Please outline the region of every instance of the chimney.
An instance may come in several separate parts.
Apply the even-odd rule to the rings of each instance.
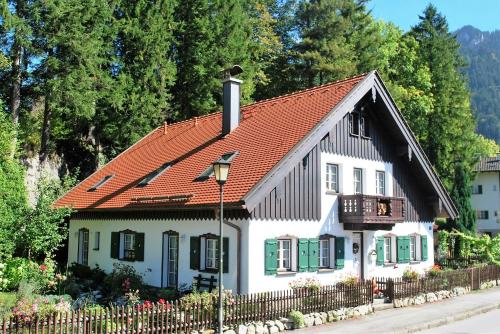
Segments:
[[[223,106],[222,129],[222,135],[226,135],[230,133],[239,126],[240,116],[240,99],[241,95],[240,86],[243,80],[236,79],[235,76],[243,72],[243,69],[238,65],[236,65],[231,68],[224,70],[223,89]]]

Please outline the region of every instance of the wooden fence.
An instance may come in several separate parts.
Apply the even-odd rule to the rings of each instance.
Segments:
[[[496,281],[496,285],[500,285],[500,266],[489,265],[481,267],[449,271],[445,271],[431,276],[415,279],[391,278],[376,278],[376,282],[379,289],[389,300],[391,300],[409,297],[413,297],[421,293],[425,293],[434,292],[442,290],[450,290],[456,287],[460,287],[469,288],[473,290],[479,289],[482,283],[490,281]]]
[[[21,333],[26,334],[141,334],[154,334],[185,333],[215,328],[217,323],[216,299],[205,304],[182,305],[179,301],[163,304],[140,305],[133,307],[113,307],[94,309],[86,309],[70,312],[54,314],[44,319],[24,319],[17,317],[4,320],[0,328],[0,333],[5,334]],[[339,309],[345,307],[352,307],[372,303],[373,293],[373,287],[371,281],[360,282],[360,283],[345,285],[324,286],[316,290],[308,289],[299,289],[242,295],[235,296],[226,300],[224,307],[224,325],[233,326],[252,321],[266,321],[288,316],[291,310],[295,310],[307,313]]]

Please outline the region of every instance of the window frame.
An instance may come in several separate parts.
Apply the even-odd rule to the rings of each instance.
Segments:
[[[92,192],[97,190],[103,186],[107,183],[112,179],[114,178],[115,174],[109,174],[100,179],[100,180],[87,190],[88,192]]]
[[[93,250],[96,251],[98,251],[100,248],[100,231],[95,231],[94,234],[94,246]]]
[[[376,189],[376,195],[382,196],[386,196],[386,172],[381,170],[376,170],[375,175]],[[379,184],[382,179],[383,183],[383,184],[381,188],[379,186],[381,185]],[[381,180],[380,176],[384,176],[383,177]],[[382,189],[382,192],[378,190]]]
[[[318,268],[320,269],[324,269],[331,268],[331,243],[330,238],[322,237],[321,236],[318,240],[319,245],[318,258],[319,256],[318,263]],[[323,248],[323,244],[327,244],[326,250]],[[326,258],[326,264],[321,261]],[[326,255],[324,252],[326,251]]]
[[[349,113],[349,134],[356,137],[360,136],[360,113],[356,111]]]
[[[211,271],[212,270],[216,270],[216,272],[219,268],[219,260],[218,255],[219,245],[219,241],[217,237],[210,236],[206,236],[208,237],[205,237],[205,257],[204,262],[205,266],[205,270]],[[215,243],[215,248],[210,248],[215,250],[213,255],[214,257],[210,259],[209,254],[209,243]],[[214,266],[208,266],[208,263],[209,259],[215,261],[214,262]]]
[[[391,236],[384,236],[384,264],[389,264],[394,263],[392,260],[392,256],[393,250],[392,252],[393,243],[392,239],[394,238]],[[389,245],[388,245],[387,244],[387,240],[389,241]],[[388,249],[387,250],[387,245],[388,247]]]
[[[325,182],[326,190],[327,192],[336,193],[340,193],[339,179],[339,165],[334,163],[326,163]],[[335,174],[331,173],[330,170],[331,167],[335,167]],[[334,174],[335,176],[335,180],[331,179]],[[333,184],[335,184],[335,188],[333,190],[332,187]]]
[[[418,239],[416,235],[410,235],[409,238],[409,248],[410,262],[415,262],[419,260],[417,256],[417,244],[419,237]],[[413,255],[412,257],[412,253],[413,251]]]
[[[487,210],[479,210],[479,208],[476,212],[476,216],[478,220],[488,220],[489,218],[489,211]]]
[[[292,271],[292,239],[281,238],[277,238],[277,271],[280,272],[288,272]],[[283,252],[284,248],[281,247],[286,243],[288,243],[288,259],[283,258]],[[286,260],[288,260],[288,266],[284,266],[285,259]]]
[[[81,265],[88,266],[89,249],[90,243],[90,234],[89,229],[85,228],[80,228],[78,231],[78,246],[77,259],[77,263]],[[86,240],[82,237],[86,234]]]
[[[123,249],[122,260],[133,261],[135,261],[136,257],[135,251],[136,243],[136,232],[132,231],[123,231],[123,243]],[[127,237],[131,237],[128,243],[130,248],[127,248]]]
[[[363,115],[361,115],[359,119],[360,124],[359,125],[360,131],[360,136],[365,139],[369,139],[371,138],[370,129],[370,122],[367,116]]]
[[[162,233],[162,248],[161,287],[164,288],[177,288],[178,284],[179,270],[179,233],[175,231],[170,230]],[[170,251],[175,248],[171,248],[172,242],[171,238],[175,238],[176,242],[175,255],[175,259],[171,259],[171,255]],[[165,237],[167,240],[167,257],[165,260]],[[170,276],[172,272],[172,263],[174,270],[174,281],[172,282]],[[167,262],[167,268],[164,268],[165,262]],[[165,281],[165,275],[166,277],[166,285],[164,285]]]
[[[354,167],[353,170],[353,193],[356,194],[363,194],[363,169],[361,168]],[[356,180],[356,172],[359,171],[359,180]],[[359,191],[356,190],[357,183],[359,183]]]

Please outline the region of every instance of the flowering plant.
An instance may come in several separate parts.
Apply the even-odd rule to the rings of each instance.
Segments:
[[[411,281],[416,280],[419,278],[419,273],[414,270],[413,269],[408,267],[408,269],[407,267],[403,273],[403,277],[402,275],[403,280],[407,281]]]
[[[315,278],[308,278],[302,279],[302,278],[293,281],[289,283],[289,287],[294,290],[299,289],[306,289],[310,291],[317,291],[320,289],[321,285],[319,281]]]

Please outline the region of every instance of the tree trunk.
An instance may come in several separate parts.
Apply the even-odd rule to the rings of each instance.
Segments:
[[[52,111],[49,102],[49,97],[48,92],[45,96],[44,105],[44,114],[41,135],[41,145],[39,157],[40,161],[40,166],[42,166],[46,160],[49,152],[49,144],[51,128],[51,123]]]
[[[19,114],[21,99],[21,63],[23,48],[16,41],[13,46],[12,74],[11,81],[12,79],[11,96],[11,101],[10,105],[12,114],[12,120],[15,126],[17,126],[19,119]]]

